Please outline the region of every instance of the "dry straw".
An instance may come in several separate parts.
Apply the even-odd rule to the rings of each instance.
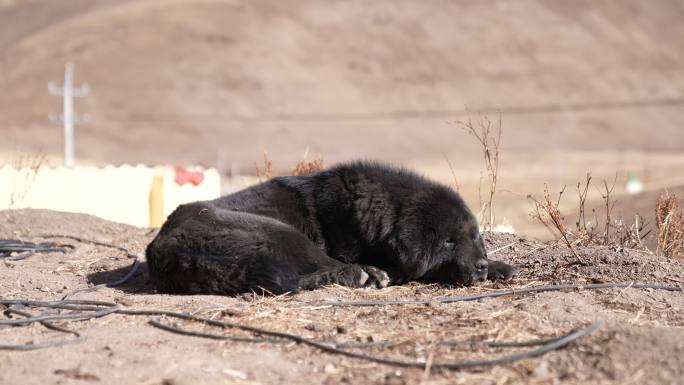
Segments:
[[[684,215],[677,195],[666,191],[658,198],[656,205],[656,223],[658,231],[657,236],[658,247],[656,252],[672,258],[677,258],[684,259]]]
[[[317,157],[312,159],[307,159],[306,157],[298,162],[295,167],[290,171],[291,175],[296,176],[306,175],[314,173],[320,171],[324,168],[324,162],[322,156]]]

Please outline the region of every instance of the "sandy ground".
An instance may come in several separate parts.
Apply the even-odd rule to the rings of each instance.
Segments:
[[[327,342],[391,342],[390,346],[356,347],[353,351],[420,362],[442,362],[494,357],[526,348],[490,348],[479,345],[438,346],[437,341],[452,339],[518,341],[563,335],[597,320],[606,320],[604,327],[558,351],[512,364],[461,371],[401,369],[325,353],[293,343],[277,344],[219,341],[173,334],[148,325],[150,319],[210,333],[243,333],[159,317],[112,315],[87,321],[57,322],[79,331],[87,338],[79,343],[54,348],[24,352],[0,351],[0,383],[5,384],[122,384],[270,384],[293,383],[330,384],[348,383],[369,384],[561,384],[679,384],[684,374],[684,295],[680,292],[632,289],[582,290],[501,297],[461,303],[370,307],[332,307],[315,305],[327,301],[362,299],[424,299],[477,293],[495,289],[550,283],[590,283],[634,280],[683,286],[684,264],[642,252],[604,247],[590,247],[579,250],[590,266],[568,266],[570,252],[560,245],[535,241],[512,235],[487,233],[486,240],[489,251],[514,243],[494,256],[522,267],[523,275],[505,284],[489,283],[470,288],[452,288],[418,284],[382,289],[355,289],[333,287],[281,297],[264,297],[251,294],[238,297],[204,296],[172,296],[157,294],[149,284],[145,267],[123,287],[78,294],[75,298],[114,301],[129,309],[160,309],[189,312],[205,317],[288,332]],[[74,289],[114,280],[127,271],[130,261],[122,252],[63,239],[77,248],[69,253],[37,254],[25,260],[0,263],[0,298],[57,299]],[[154,230],[121,225],[85,215],[38,210],[0,211],[0,237],[39,241],[41,235],[64,234],[117,244],[141,255]],[[62,334],[37,326],[0,329],[0,344],[38,342],[63,338]]]

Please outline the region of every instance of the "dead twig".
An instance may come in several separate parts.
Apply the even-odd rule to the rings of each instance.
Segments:
[[[599,191],[605,203],[605,213],[606,217],[605,222],[604,245],[610,244],[610,236],[611,218],[611,214],[615,204],[615,201],[611,201],[611,195],[614,189],[618,176],[617,172],[611,186],[609,188],[607,180],[603,180],[604,187],[604,191]]]
[[[458,192],[460,188],[456,175],[455,171],[451,162],[446,153],[442,153],[442,154],[446,161],[449,167],[453,180],[454,185],[454,189]]]
[[[491,255],[503,250],[504,250],[513,246],[516,244],[517,244],[517,242],[513,242],[511,243],[506,245],[498,248],[494,250],[487,253],[489,255]]]
[[[485,166],[489,181],[489,193],[487,201],[484,203],[481,218],[484,223],[483,227],[493,229],[495,220],[494,199],[497,187],[500,156],[500,152],[502,128],[502,119],[500,113],[497,124],[493,124],[491,120],[485,116],[480,118],[476,126],[472,121],[470,116],[466,122],[460,122],[455,123],[476,139],[482,148]]]
[[[529,195],[528,197],[533,203],[533,211],[531,214],[532,217],[540,221],[550,232],[558,237],[562,238],[565,243],[575,257],[578,263],[585,265],[585,261],[581,258],[568,238],[568,231],[564,224],[564,219],[558,207],[560,200],[565,189],[565,186],[559,193],[558,198],[555,202],[551,199],[548,185],[545,185],[543,199],[539,200]]]

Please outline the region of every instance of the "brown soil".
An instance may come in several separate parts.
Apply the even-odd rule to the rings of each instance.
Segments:
[[[305,346],[293,344],[256,344],[211,340],[174,334],[148,326],[147,321],[158,317],[111,315],[98,319],[63,323],[82,332],[86,340],[77,344],[27,352],[0,351],[0,383],[45,384],[95,383],[110,384],[213,384],[217,383],[260,384],[300,383],[441,384],[566,384],[678,384],[684,376],[684,294],[676,292],[631,289],[581,290],[501,297],[461,303],[372,307],[326,307],[310,306],[324,301],[360,299],[421,299],[477,293],[493,289],[539,284],[629,281],[633,280],[678,285],[684,284],[684,264],[638,251],[595,247],[579,249],[589,266],[567,266],[572,254],[560,244],[538,242],[512,235],[490,233],[485,235],[489,250],[515,243],[494,256],[522,267],[523,275],[506,284],[489,283],[470,288],[451,288],[418,284],[376,290],[333,287],[282,297],[245,295],[241,297],[157,295],[149,284],[144,267],[125,287],[78,294],[77,298],[115,301],[128,308],[145,308],[192,312],[201,316],[289,332],[325,341],[393,341],[393,346],[356,350],[381,356],[439,362],[492,357],[520,349],[488,348],[474,345],[436,346],[435,340],[452,339],[523,340],[561,335],[599,319],[608,321],[601,329],[558,351],[537,358],[490,368],[456,371],[400,369],[327,354]],[[64,239],[77,247],[70,253],[37,254],[24,260],[0,264],[0,298],[58,299],[71,290],[117,279],[127,270],[130,262],[122,252]],[[141,255],[155,231],[108,222],[91,216],[39,210],[0,211],[0,238],[38,239],[44,234],[65,234],[117,244]],[[38,342],[63,336],[36,325],[0,330],[0,344]],[[216,333],[229,332],[180,321],[182,327]]]

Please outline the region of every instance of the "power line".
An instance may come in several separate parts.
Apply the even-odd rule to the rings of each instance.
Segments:
[[[678,97],[676,98],[665,98],[643,99],[620,101],[608,101],[588,103],[554,104],[531,106],[510,106],[497,108],[493,107],[450,109],[420,110],[402,110],[382,112],[318,113],[287,114],[289,113],[254,115],[206,115],[174,116],[168,115],[144,116],[128,119],[119,119],[110,116],[107,120],[131,123],[212,125],[219,125],[229,123],[274,123],[297,122],[327,122],[380,121],[412,119],[439,118],[446,119],[471,115],[489,115],[493,114],[514,115],[540,114],[554,112],[567,112],[594,111],[656,107],[684,106],[684,98]]]

